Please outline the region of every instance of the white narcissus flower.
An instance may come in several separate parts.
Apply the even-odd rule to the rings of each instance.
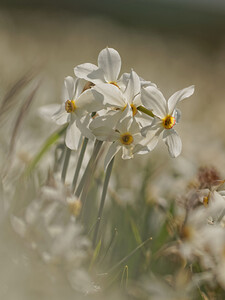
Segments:
[[[126,84],[125,90],[124,91],[114,85],[108,84],[104,84],[104,83],[96,85],[93,89],[103,96],[103,102],[109,110],[108,114],[107,114],[95,119],[93,122],[92,127],[96,127],[95,123],[104,122],[104,120],[107,124],[109,118],[114,119],[114,123],[112,126],[114,127],[118,121],[122,119],[127,114],[134,117],[141,125],[145,122],[146,124],[146,115],[139,111],[138,107],[142,105],[141,98],[141,86],[140,79],[136,72],[132,70]],[[147,116],[148,123],[154,119],[149,116]]]
[[[169,152],[172,157],[177,157],[181,153],[182,145],[181,139],[177,133],[172,127],[179,122],[180,116],[180,111],[176,107],[179,102],[186,98],[191,96],[194,92],[194,86],[190,86],[175,93],[166,101],[162,93],[155,87],[149,86],[150,87],[143,88],[141,94],[141,98],[142,102],[146,108],[150,110],[154,114],[155,118],[151,125],[147,126],[143,128],[142,133],[148,138],[149,134],[151,142],[153,132],[158,139],[161,132],[163,135],[163,140],[166,144],[168,148]]]
[[[123,83],[122,79],[117,80],[121,69],[121,58],[119,54],[115,49],[107,47],[100,52],[98,58],[98,66],[95,65],[90,63],[86,63],[79,65],[74,68],[74,72],[75,74],[78,78],[82,78],[91,82],[95,84],[105,83],[109,83],[113,85],[118,86],[123,85]]]
[[[67,128],[65,142],[67,147],[73,150],[77,150],[80,136],[80,132],[90,139],[94,138],[87,126],[88,121],[91,117],[89,113],[97,111],[103,107],[99,97],[94,96],[97,92],[90,89],[84,90],[86,82],[81,79],[75,79],[71,76],[67,76],[64,81],[64,90],[63,103],[58,111],[51,118],[59,125],[69,123]]]
[[[143,137],[140,132],[139,124],[134,119],[130,117],[126,117],[116,125],[116,130],[112,129],[112,127],[108,122],[108,126],[103,126],[93,129],[93,133],[98,140],[112,142],[106,155],[104,164],[105,170],[112,159],[121,148],[122,150],[122,159],[129,159],[133,158],[134,154],[144,150],[144,147],[140,144]]]

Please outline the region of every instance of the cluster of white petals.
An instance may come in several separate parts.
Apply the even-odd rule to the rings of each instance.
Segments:
[[[68,123],[65,141],[67,147],[73,150],[78,150],[80,136],[84,136],[92,140],[96,139],[112,143],[111,144],[105,159],[105,168],[118,151],[122,148],[122,159],[130,159],[136,154],[143,154],[152,151],[157,145],[160,135],[167,146],[171,157],[177,157],[181,152],[182,146],[181,139],[173,127],[177,124],[180,118],[180,112],[176,107],[179,102],[193,94],[194,90],[194,85],[174,93],[167,102],[163,95],[154,83],[144,80],[132,69],[130,73],[124,73],[119,77],[121,69],[121,59],[119,54],[114,48],[105,48],[99,53],[98,60],[98,65],[87,63],[79,65],[74,68],[76,79],[69,76],[65,78],[64,85],[64,94],[63,103],[60,108],[52,117],[55,122],[60,125]]]

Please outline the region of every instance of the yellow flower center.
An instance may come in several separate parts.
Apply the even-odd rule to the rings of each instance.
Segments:
[[[125,134],[121,134],[120,139],[121,143],[125,145],[130,145],[133,141],[133,136],[129,133],[123,133]]]
[[[76,107],[75,102],[74,100],[67,100],[65,103],[65,111],[66,109],[67,113],[71,113],[75,111]]]
[[[175,118],[169,115],[165,117],[162,121],[163,121],[163,125],[165,129],[170,129],[174,126],[176,122]]]
[[[209,201],[209,196],[205,196],[203,199],[203,205],[206,207],[208,207]]]
[[[119,87],[116,81],[110,81],[107,83],[114,85],[119,88]]]
[[[133,117],[134,116],[136,115],[138,111],[136,106],[133,104],[130,105],[133,113]]]

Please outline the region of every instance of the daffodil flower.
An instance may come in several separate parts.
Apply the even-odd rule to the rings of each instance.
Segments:
[[[73,150],[77,150],[80,136],[80,132],[88,138],[93,139],[94,137],[91,133],[87,126],[87,119],[90,119],[91,117],[89,113],[97,111],[103,107],[100,100],[98,102],[99,97],[94,96],[97,92],[90,89],[84,90],[85,84],[86,84],[85,80],[79,79],[75,79],[71,76],[67,76],[64,81],[64,90],[63,103],[60,108],[51,118],[59,125],[69,123],[67,128],[65,142],[68,148]]]
[[[118,122],[116,126],[116,130],[113,129],[111,124],[108,123],[108,126],[103,126],[93,129],[93,133],[98,140],[112,142],[106,155],[104,164],[105,170],[112,159],[121,148],[122,150],[122,159],[129,159],[133,158],[134,154],[138,153],[145,150],[148,151],[146,148],[141,145],[141,141],[143,137],[140,132],[140,128],[136,120],[130,117],[127,117],[122,120]]]
[[[173,127],[177,124],[180,118],[180,111],[176,107],[179,102],[186,98],[191,96],[194,92],[194,86],[187,87],[175,93],[166,101],[162,93],[155,87],[149,86],[150,87],[143,88],[141,94],[141,99],[144,106],[153,113],[155,117],[151,125],[147,126],[142,129],[142,133],[146,136],[147,141],[149,135],[149,141],[151,145],[151,151],[152,149],[152,139],[154,136],[154,148],[156,145],[161,132],[163,136],[163,140],[166,144],[168,148],[169,152],[172,157],[177,157],[181,153],[182,145],[181,139]]]

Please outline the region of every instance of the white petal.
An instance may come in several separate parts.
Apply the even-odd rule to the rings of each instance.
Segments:
[[[135,134],[140,133],[140,129],[139,125],[135,119],[133,117],[133,120],[131,124],[130,125],[129,132],[133,134]]]
[[[78,148],[80,136],[80,130],[77,128],[75,120],[74,122],[70,123],[68,127],[66,132],[66,136],[65,140],[66,146],[72,150],[77,150]]]
[[[75,81],[73,77],[69,76],[67,76],[64,80],[64,84],[67,92],[68,94],[68,99],[65,100],[72,100],[74,96],[75,86]]]
[[[152,86],[149,86],[145,88],[142,88],[141,93],[141,98],[142,102],[145,107],[153,112],[153,114],[157,116],[162,119],[167,115],[167,106],[166,101],[164,97],[160,91],[156,88]]]
[[[121,59],[119,54],[115,49],[111,48],[105,48],[99,53],[98,60],[98,66],[104,71],[105,75],[105,80],[109,82],[110,81],[116,81],[120,72],[121,66]]]
[[[181,111],[179,109],[175,109],[173,115],[174,119],[175,117],[176,123],[177,124],[178,124],[180,120],[181,116]]]
[[[118,113],[121,112],[119,110],[117,114],[117,112],[114,113],[116,114],[111,115],[107,114],[102,116],[96,117],[94,118],[90,124],[90,129],[93,130],[95,128],[99,127],[106,126],[112,129],[114,129],[115,126],[119,119]]]
[[[141,105],[142,105],[141,98],[141,94],[138,94],[138,95],[134,97],[133,101],[133,105],[135,105],[137,107]]]
[[[100,93],[104,96],[104,104],[109,104],[113,106],[121,108],[125,107],[127,103],[125,101],[123,97],[122,93],[119,89],[119,88],[114,85],[110,84],[100,84],[96,86],[93,89]]]
[[[133,151],[132,147],[128,147],[124,146],[122,148],[122,159],[129,159],[133,158],[133,153],[132,149]]]
[[[120,149],[121,147],[117,141],[113,143],[112,142],[111,146],[110,146],[105,158],[104,164],[104,168],[106,171],[106,167],[107,168],[109,164],[112,159]]]
[[[133,99],[140,93],[140,86],[141,88],[139,77],[136,73],[132,70],[130,74],[130,77],[127,83],[126,91],[125,89],[124,95],[127,100],[127,101],[129,104],[133,103]]]
[[[75,104],[77,107],[77,108],[90,112],[95,112],[103,108],[103,104],[99,101],[97,101],[98,98],[93,93],[92,89],[87,89],[89,90],[84,91],[75,102]]]
[[[172,114],[178,102],[181,101],[186,98],[191,96],[194,92],[194,87],[192,84],[192,86],[185,88],[179,91],[178,91],[171,96],[168,101],[168,114]]]
[[[176,131],[173,129],[169,129],[171,130],[164,130],[163,135],[163,139],[167,146],[170,154],[172,158],[173,157],[174,158],[180,155],[182,148],[182,143],[180,138]]]
[[[76,124],[82,134],[83,135],[89,139],[92,140],[96,139],[95,138],[91,131],[90,130],[87,126],[88,125],[84,122],[82,122],[78,119],[77,118]]]
[[[74,68],[74,72],[77,77],[85,79],[85,80],[93,82],[95,84],[101,83],[105,82],[103,70],[99,69],[96,65],[89,63],[83,63],[85,64],[78,65],[78,66]]]
[[[118,123],[116,128],[118,129],[120,133],[124,133],[129,132],[130,127],[131,123],[133,120],[133,118],[131,117],[127,117],[125,118],[121,121]]]
[[[72,99],[76,100],[80,95],[83,91],[85,85],[87,81],[85,79],[77,78],[75,81],[75,85],[74,98]]]
[[[98,140],[105,141],[110,141],[110,142],[114,141],[118,139],[119,135],[116,131],[111,128],[103,126],[99,127],[98,127],[92,130],[93,134],[95,135]]]
[[[69,114],[66,112],[65,108],[65,104],[61,105],[59,110],[54,114],[52,116],[52,120],[56,122],[56,124],[61,125],[62,125],[68,122],[69,118]]]
[[[151,151],[157,146],[159,138],[160,132],[161,134],[161,132],[160,128],[157,132],[157,130],[151,130],[151,129],[147,131],[146,136],[140,143],[142,145],[147,147],[149,151]]]

